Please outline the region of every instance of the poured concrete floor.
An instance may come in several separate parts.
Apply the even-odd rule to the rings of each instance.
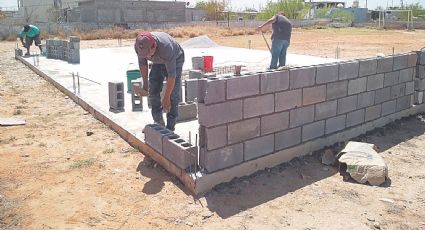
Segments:
[[[133,112],[131,108],[131,94],[126,92],[125,99],[125,111],[120,113],[109,112],[108,82],[113,81],[123,81],[127,91],[126,71],[130,69],[137,69],[137,58],[133,47],[119,47],[117,48],[84,49],[80,50],[81,60],[80,64],[70,64],[65,61],[60,60],[48,59],[44,57],[39,57],[37,68],[46,74],[51,78],[72,92],[73,90],[73,82],[72,73],[77,73],[82,77],[86,78],[99,83],[99,84],[80,78],[80,92],[78,96],[102,113],[109,116],[119,125],[143,140],[144,138],[142,131],[144,126],[153,122],[150,111],[147,107],[147,101],[144,97],[144,111],[138,112]],[[201,48],[185,48],[185,57],[184,72],[190,70],[192,65],[191,61],[192,57],[208,55],[214,56],[214,67],[227,66],[238,64],[244,66],[243,70],[248,71],[263,71],[268,67],[270,60],[270,53],[267,51],[227,47],[217,46],[219,47]],[[288,65],[293,66],[305,66],[325,63],[336,62],[337,60],[302,55],[288,54],[287,59]],[[191,142],[194,143],[195,136],[198,132],[198,123],[196,119],[188,122],[181,122],[176,125],[176,133],[183,137],[184,139],[189,140],[189,132],[191,137]],[[25,57],[26,60],[34,66],[37,62],[36,57]]]

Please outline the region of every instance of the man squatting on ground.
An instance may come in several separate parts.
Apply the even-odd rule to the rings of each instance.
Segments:
[[[19,34],[19,37],[22,44],[27,50],[26,54],[24,55],[30,55],[30,47],[34,41],[35,46],[38,46],[40,50],[40,54],[42,51],[40,33],[40,29],[33,25],[24,25]],[[24,36],[25,38],[25,43],[24,40]]]
[[[271,35],[272,42],[271,53],[272,57],[271,60],[270,69],[278,69],[276,68],[286,65],[286,58],[287,50],[290,44],[291,35],[292,29],[292,25],[288,18],[286,18],[282,12],[280,12],[274,16],[267,21],[263,24],[257,28],[262,31],[263,27],[268,26],[266,25],[272,24],[272,37]],[[277,64],[279,60],[279,66]]]
[[[174,131],[176,122],[178,115],[178,105],[180,101],[181,87],[182,83],[181,78],[184,59],[184,52],[180,45],[168,34],[163,32],[143,32],[138,34],[135,44],[135,48],[138,58],[139,67],[143,81],[143,89],[149,92],[148,99],[152,107],[152,115],[154,122],[165,126],[162,113],[164,109],[167,113],[167,123],[166,128]],[[160,94],[162,90],[164,78],[166,78],[167,82],[164,96],[161,103],[161,98]],[[148,77],[148,60],[153,63]]]

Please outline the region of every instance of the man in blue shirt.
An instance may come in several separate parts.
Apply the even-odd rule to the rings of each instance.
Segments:
[[[29,55],[30,53],[30,47],[34,41],[35,46],[38,46],[40,50],[40,54],[42,51],[41,45],[40,30],[36,26],[32,25],[25,25],[21,30],[19,34],[19,37],[23,46],[27,49],[27,53],[24,55]],[[25,38],[25,43],[24,40],[24,36]]]
[[[154,122],[165,126],[165,123],[163,119],[163,110],[167,112],[167,123],[166,128],[174,131],[176,122],[178,115],[178,105],[180,101],[181,87],[181,77],[184,60],[184,52],[180,45],[169,34],[162,32],[143,32],[138,34],[135,44],[135,50],[138,57],[139,68],[143,79],[143,89],[149,92],[148,98],[150,101],[152,108],[152,115]],[[167,81],[164,95],[162,101],[160,96],[163,86],[163,82],[166,77]],[[148,60],[153,63],[148,77]]]

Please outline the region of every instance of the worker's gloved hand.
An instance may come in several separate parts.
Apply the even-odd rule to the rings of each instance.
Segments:
[[[171,104],[170,98],[168,97],[164,97],[162,101],[162,107],[165,112],[170,112]]]

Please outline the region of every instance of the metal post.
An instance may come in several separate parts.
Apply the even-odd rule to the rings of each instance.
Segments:
[[[381,26],[381,11],[379,11],[378,25],[378,28],[382,27]]]
[[[251,40],[248,40],[248,49],[251,49]]]
[[[78,90],[78,94],[80,94],[80,77],[78,72],[77,71],[77,76]]]
[[[76,92],[76,88],[75,79],[75,75],[73,71],[72,75],[73,81],[73,89],[74,95]]]

